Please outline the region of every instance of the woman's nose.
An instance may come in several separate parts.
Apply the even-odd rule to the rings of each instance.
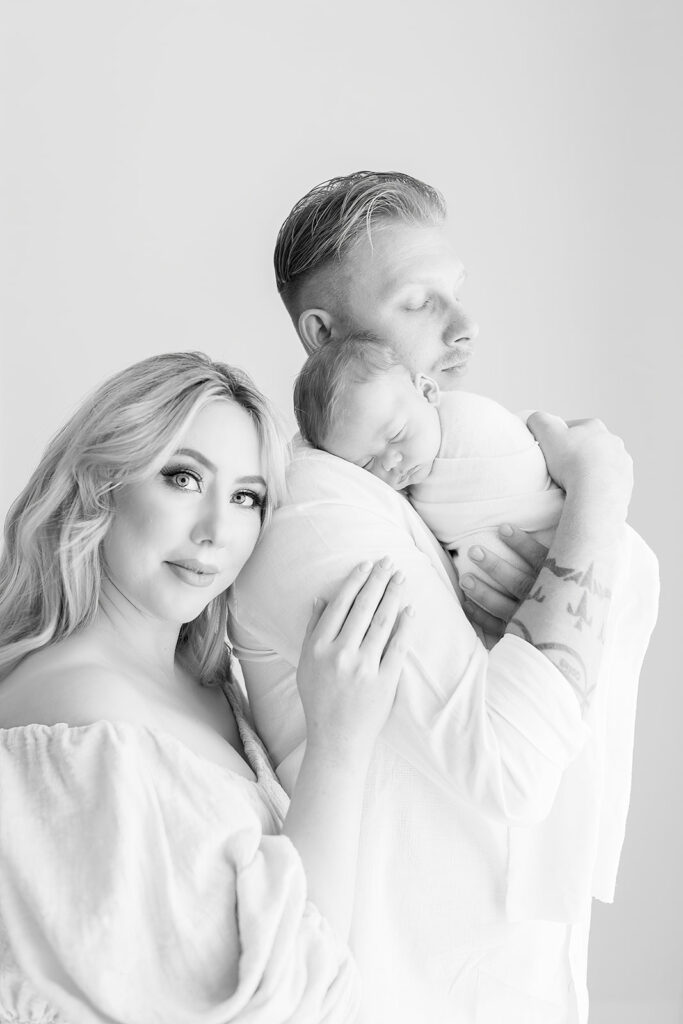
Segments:
[[[191,532],[191,539],[196,543],[210,543],[216,547],[225,547],[229,539],[230,531],[230,507],[227,503],[219,502],[207,502],[203,507]]]

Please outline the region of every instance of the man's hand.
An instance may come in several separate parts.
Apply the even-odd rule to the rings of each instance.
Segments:
[[[493,583],[468,573],[459,581],[464,594],[463,609],[469,620],[493,636],[502,637],[509,622],[519,606],[529,593],[547,554],[547,548],[524,531],[505,523],[498,531],[500,538],[506,545],[526,562],[528,569],[524,570],[517,568],[485,548],[470,548],[468,554],[480,566],[482,571]],[[483,558],[476,556],[479,551],[483,552]]]
[[[632,464],[621,440],[607,431],[606,427],[598,420],[578,420],[565,423],[561,418],[544,413],[533,413],[527,424],[541,446],[551,477],[572,497],[584,502],[588,495],[593,507],[600,506],[602,514],[595,516],[598,531],[624,520],[633,483]],[[460,581],[465,597],[463,608],[470,621],[478,625],[491,635],[501,637],[519,606],[529,594],[547,554],[546,548],[521,530],[504,525],[499,530],[500,538],[527,563],[528,571],[519,570],[482,547],[483,557],[476,558],[476,549],[470,549],[468,553],[491,581],[467,573]]]
[[[633,486],[633,470],[632,461],[619,437],[611,433],[599,419],[564,421],[559,417],[537,411],[529,417],[527,424],[541,447],[551,478],[566,492],[568,502],[577,499],[579,507],[590,506],[592,516],[600,527],[611,528],[624,522]]]

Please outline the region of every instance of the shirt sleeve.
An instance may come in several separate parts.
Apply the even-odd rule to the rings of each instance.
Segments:
[[[307,897],[304,871],[293,844],[284,836],[264,834],[256,785],[197,757],[174,739],[136,726],[102,722],[82,728],[32,726],[0,732],[0,850],[2,861],[0,876],[0,1003],[23,1019],[70,1020],[92,1024],[116,1021],[126,1024],[198,1024],[294,1022],[347,1022],[353,1020],[358,997],[356,973],[348,953]]]
[[[406,575],[405,598],[416,610],[413,645],[384,737],[408,762],[453,794],[472,803],[493,819],[514,825],[540,821],[550,810],[564,771],[589,735],[570,685],[548,659],[518,637],[507,636],[488,653],[461,611],[454,587],[432,551],[435,542],[406,500],[391,492],[385,510],[367,503],[324,500],[284,508],[275,518],[233,589],[231,634],[242,665],[257,728],[269,747],[284,785],[292,782],[288,766],[305,737],[304,718],[295,683],[295,670],[307,622],[315,597],[328,597],[357,562],[389,555]]]

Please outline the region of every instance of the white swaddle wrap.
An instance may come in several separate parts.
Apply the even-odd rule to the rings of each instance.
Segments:
[[[613,900],[630,796],[636,701],[640,669],[656,617],[659,586],[657,560],[635,531],[624,527],[619,577],[615,583],[606,632],[605,650],[594,697],[585,717],[592,730],[590,740],[566,771],[550,815],[540,825],[510,828],[507,910],[509,920],[539,919],[577,921],[586,915],[591,896],[609,903]],[[439,409],[443,442],[428,479],[411,489],[409,500],[453,558],[459,574],[476,570],[465,549],[480,543],[513,563],[515,556],[498,538],[497,527],[506,522],[514,523],[549,545],[562,511],[564,492],[552,482],[539,446],[523,420],[488,398],[461,392],[442,393]]]
[[[475,544],[482,544],[515,564],[524,565],[498,538],[497,527],[505,522],[512,522],[548,545],[561,514],[564,494],[550,478],[541,449],[523,420],[489,398],[464,392],[441,393],[439,405],[442,439],[438,456],[427,479],[411,488],[409,494],[412,504],[444,547],[451,552],[459,574],[476,569],[467,555],[467,549]]]

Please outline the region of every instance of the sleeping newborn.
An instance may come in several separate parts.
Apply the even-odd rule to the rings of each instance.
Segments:
[[[404,491],[421,517],[452,556],[459,575],[475,568],[466,551],[475,544],[484,546],[523,568],[523,562],[498,539],[497,526],[511,521],[548,546],[561,514],[564,493],[550,478],[541,449],[523,420],[488,398],[464,392],[440,392],[436,383],[424,374],[412,375],[388,346],[370,334],[359,334],[327,343],[310,356],[295,383],[294,406],[301,434],[310,444],[363,468],[399,491]]]

